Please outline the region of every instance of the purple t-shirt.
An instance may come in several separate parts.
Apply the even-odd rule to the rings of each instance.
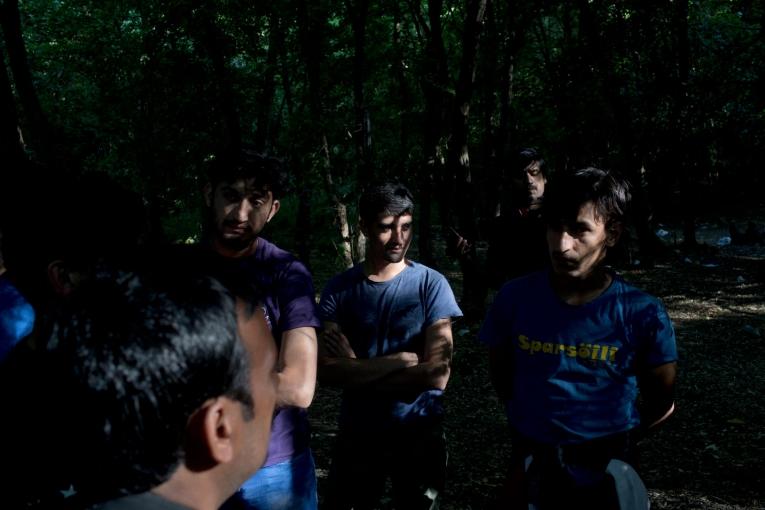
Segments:
[[[253,285],[263,301],[266,309],[268,323],[279,348],[281,348],[281,336],[283,332],[302,327],[319,327],[321,324],[316,314],[315,297],[311,274],[305,266],[290,253],[263,238],[259,238],[255,254],[241,259],[225,259],[219,256],[215,264],[219,278],[225,284],[233,278],[244,278]],[[308,448],[310,433],[306,410],[294,407],[280,408],[275,413],[265,467],[285,461]]]

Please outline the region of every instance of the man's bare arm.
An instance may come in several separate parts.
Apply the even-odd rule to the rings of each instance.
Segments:
[[[386,356],[368,359],[358,359],[352,349],[349,342],[340,329],[337,323],[325,321],[324,330],[319,341],[319,378],[321,382],[330,385],[342,387],[355,387],[368,384],[378,380],[392,373],[417,364],[418,359],[416,354],[404,352]]]
[[[282,332],[281,347],[279,354],[279,369],[277,375],[278,384],[277,391],[277,405],[306,408],[310,405],[314,395],[316,381],[317,363],[317,341],[316,332],[313,327],[300,327]]]
[[[663,423],[674,412],[674,390],[677,368],[676,362],[671,362],[648,370],[639,378],[640,390],[642,398],[641,417],[641,428],[646,431]]]
[[[376,390],[404,390],[423,391],[429,389],[437,389],[444,390],[447,385],[450,375],[453,352],[453,341],[450,318],[445,318],[437,321],[426,329],[424,351],[421,361],[418,364],[391,374],[380,380],[374,386]]]

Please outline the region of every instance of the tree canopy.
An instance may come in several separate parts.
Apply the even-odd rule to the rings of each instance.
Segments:
[[[2,0],[3,41],[0,92],[3,106],[2,157],[7,172],[18,172],[26,160],[41,161],[67,172],[104,171],[143,195],[157,224],[172,241],[199,235],[198,197],[207,164],[222,147],[244,142],[289,160],[292,178],[290,218],[283,228],[294,235],[294,248],[307,259],[312,237],[321,237],[341,265],[359,256],[353,211],[358,190],[372,178],[400,176],[415,188],[420,204],[419,254],[428,262],[431,224],[454,227],[472,239],[480,237],[479,219],[489,214],[506,155],[526,145],[537,147],[556,171],[594,164],[622,171],[640,191],[645,210],[677,212],[680,203],[692,236],[693,217],[707,200],[738,200],[762,184],[760,170],[765,162],[765,9],[760,2],[736,1],[603,2],[448,0],[376,2],[372,0],[276,0],[266,3],[229,0],[219,2],[110,0]]]

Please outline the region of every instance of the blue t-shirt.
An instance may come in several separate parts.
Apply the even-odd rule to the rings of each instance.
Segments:
[[[490,346],[504,346],[510,348],[512,359],[512,398],[505,404],[509,422],[522,434],[540,442],[550,444],[576,443],[632,429],[641,423],[636,403],[638,390],[637,376],[640,372],[677,360],[674,329],[662,303],[615,276],[611,285],[597,299],[580,306],[567,305],[552,291],[547,270],[510,281],[498,293],[479,334],[479,340]]]
[[[399,352],[413,352],[423,355],[426,329],[440,319],[462,316],[448,282],[439,272],[409,260],[405,269],[393,278],[384,282],[374,282],[367,278],[360,264],[332,278],[324,289],[319,306],[319,315],[322,320],[337,323],[359,359],[368,359]],[[383,428],[395,422],[409,422],[421,418],[442,414],[442,391],[433,389],[411,395],[370,394],[367,389],[346,390],[343,399],[340,422],[341,428],[359,425]]]
[[[0,275],[0,362],[4,359],[10,351],[21,339],[30,334],[34,326],[35,318],[35,313],[32,307],[16,288],[4,277]]]

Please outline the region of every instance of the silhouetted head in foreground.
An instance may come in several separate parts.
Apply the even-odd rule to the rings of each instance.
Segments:
[[[83,285],[69,308],[58,315],[43,345],[16,384],[27,403],[34,402],[30,431],[45,429],[48,435],[38,438],[47,469],[55,471],[51,483],[72,483],[86,500],[94,501],[149,491],[190,507],[215,509],[264,463],[275,401],[274,373],[276,349],[261,313],[245,309],[217,281],[176,270],[150,276],[118,271],[100,274]],[[10,372],[20,372],[19,366],[10,366]],[[33,464],[44,460],[30,459]]]

